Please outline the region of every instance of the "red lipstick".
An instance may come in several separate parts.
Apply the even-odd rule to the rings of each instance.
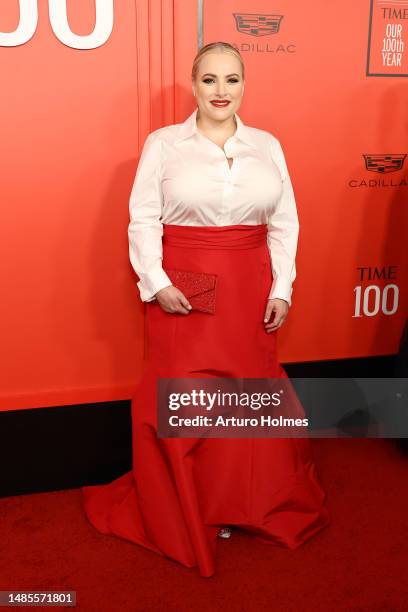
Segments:
[[[226,107],[229,105],[230,101],[228,100],[212,100],[211,103],[214,106],[220,108]]]

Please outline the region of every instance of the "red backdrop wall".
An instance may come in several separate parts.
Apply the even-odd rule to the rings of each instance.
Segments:
[[[0,59],[3,83],[0,107],[2,122],[1,157],[2,214],[0,330],[1,410],[130,398],[140,375],[144,352],[144,305],[139,301],[135,275],[127,258],[128,201],[141,147],[147,134],[158,127],[184,120],[194,107],[190,89],[190,67],[197,48],[198,3],[194,0],[123,0],[113,3],[112,29],[103,44],[90,48],[71,47],[53,27],[53,1],[38,0],[38,17],[34,34],[24,43],[16,39],[22,21],[17,0],[2,0],[0,12]],[[282,142],[296,195],[301,229],[293,301],[289,319],[279,333],[280,360],[284,362],[392,354],[396,352],[407,309],[407,231],[406,110],[408,106],[406,54],[398,58],[398,41],[406,37],[403,15],[383,12],[384,3],[321,0],[312,6],[289,0],[274,2],[272,15],[270,1],[206,0],[203,10],[203,43],[224,39],[239,47],[247,69],[246,98],[239,112],[245,123],[271,131]],[[77,36],[86,37],[95,29],[101,9],[93,0],[68,0],[68,26]]]

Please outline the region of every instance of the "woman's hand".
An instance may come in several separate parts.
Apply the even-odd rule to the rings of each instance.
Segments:
[[[275,298],[271,299],[268,299],[264,317],[265,329],[268,333],[276,330],[281,327],[285,320],[289,309],[289,305],[287,301],[279,298]],[[275,316],[270,323],[269,321],[273,312],[275,312]]]
[[[188,314],[192,308],[187,299],[184,295],[176,286],[171,285],[164,288],[157,292],[155,296],[161,307],[165,311],[169,313],[173,313]]]

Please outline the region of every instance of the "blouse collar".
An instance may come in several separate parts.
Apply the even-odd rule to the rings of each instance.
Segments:
[[[198,106],[189,117],[181,124],[175,144],[187,138],[191,137],[198,132],[196,120],[196,116],[198,111]],[[234,114],[237,125],[237,130],[233,136],[239,139],[250,146],[256,148],[255,140],[251,136],[250,130],[243,122],[240,118],[237,113]]]

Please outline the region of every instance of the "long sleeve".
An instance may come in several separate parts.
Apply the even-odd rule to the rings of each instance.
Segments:
[[[291,307],[292,284],[296,277],[296,267],[295,260],[297,248],[299,229],[299,224],[294,193],[282,148],[278,140],[272,136],[271,147],[272,158],[280,170],[283,191],[275,209],[268,219],[268,227],[267,242],[271,258],[273,282],[269,298],[285,299]]]
[[[172,284],[168,276],[162,268],[163,251],[162,246],[163,226],[161,220],[163,198],[161,188],[161,142],[155,131],[148,135],[144,145],[138,166],[129,201],[130,222],[128,227],[129,255],[132,266],[141,280],[137,283],[142,301],[151,301],[155,299],[154,294],[163,288]]]

